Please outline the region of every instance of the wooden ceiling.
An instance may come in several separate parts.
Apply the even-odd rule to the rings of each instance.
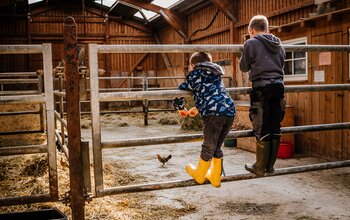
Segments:
[[[237,0],[231,1],[233,0],[179,0],[178,4],[171,8],[165,8],[151,3],[154,0],[118,0],[110,7],[95,2],[95,0],[45,0],[32,4],[28,4],[28,0],[0,0],[0,14],[6,13],[13,16],[24,16],[32,10],[47,6],[51,6],[55,7],[55,5],[62,7],[62,5],[69,6],[73,5],[76,7],[81,7],[83,11],[87,7],[92,7],[97,8],[102,11],[101,15],[106,16],[118,16],[124,19],[132,20],[146,26],[150,27],[150,29],[154,29],[164,23],[173,27],[180,36],[184,38],[188,38],[188,33],[186,33],[186,28],[184,19],[188,14],[193,12],[193,10],[199,10],[200,7],[204,7],[213,4],[227,16],[231,20],[236,22],[235,16]],[[153,19],[149,20],[143,13],[141,9],[147,10],[157,14]],[[143,17],[143,19],[134,16],[138,11]]]

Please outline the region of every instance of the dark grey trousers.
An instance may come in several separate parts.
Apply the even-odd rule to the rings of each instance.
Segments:
[[[283,118],[285,105],[284,100],[284,84],[269,84],[264,87],[254,88],[251,92],[250,97],[251,101],[251,105],[249,110],[249,114],[252,121],[253,127],[253,131],[257,139],[264,141],[269,140],[272,138],[278,139],[281,135],[280,123]]]
[[[205,161],[210,161],[213,157],[218,158],[223,158],[223,153],[221,147],[233,124],[234,117],[222,116],[206,116],[203,117],[204,127],[203,133],[204,139],[203,145],[202,143],[201,158]]]

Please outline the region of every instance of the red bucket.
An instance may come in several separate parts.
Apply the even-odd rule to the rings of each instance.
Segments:
[[[277,157],[283,159],[287,159],[292,157],[294,152],[294,150],[293,143],[291,142],[280,142],[280,146],[279,148]]]

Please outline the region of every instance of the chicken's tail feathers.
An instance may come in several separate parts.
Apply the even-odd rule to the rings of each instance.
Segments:
[[[167,158],[168,160],[172,158],[172,155],[169,155]]]

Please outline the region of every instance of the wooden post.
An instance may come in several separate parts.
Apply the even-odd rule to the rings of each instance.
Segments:
[[[79,220],[84,219],[84,207],[85,203],[84,194],[84,186],[82,168],[82,154],[80,137],[81,139],[80,120],[79,83],[80,77],[78,68],[77,45],[77,27],[73,17],[67,17],[64,22],[64,42],[65,60],[66,98],[67,118],[68,144],[69,160],[70,186],[71,198],[72,220]]]
[[[58,201],[58,190],[57,169],[56,153],[55,138],[55,129],[54,125],[55,121],[54,110],[54,101],[53,88],[52,65],[52,57],[51,44],[43,44],[42,49],[44,68],[45,97],[46,109],[46,114],[47,136],[48,154],[49,172],[50,194],[52,201]]]

